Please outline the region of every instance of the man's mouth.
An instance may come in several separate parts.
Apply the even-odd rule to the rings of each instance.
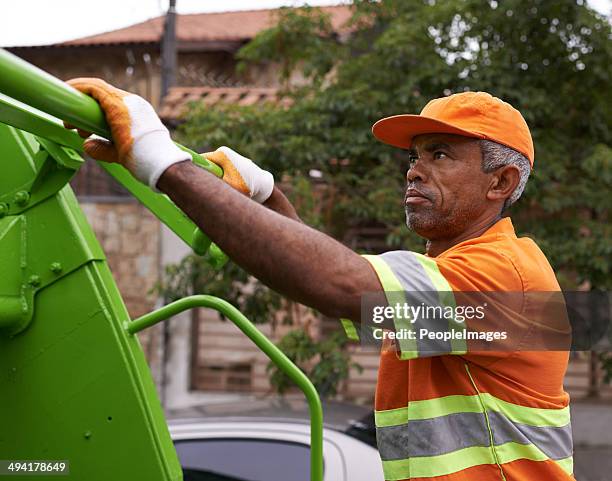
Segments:
[[[405,196],[405,205],[414,204],[422,204],[431,201],[426,195],[419,191],[415,189],[411,188],[406,191]]]

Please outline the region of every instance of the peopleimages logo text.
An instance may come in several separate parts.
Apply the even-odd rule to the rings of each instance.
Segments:
[[[461,323],[471,319],[484,319],[484,310],[487,305],[486,301],[483,305],[477,306],[433,306],[423,303],[416,305],[405,303],[396,303],[395,305],[381,306],[374,306],[372,310],[373,311],[372,322],[379,324],[387,320],[396,320],[403,319],[407,320],[411,323],[415,323],[417,319],[453,319],[457,322]]]

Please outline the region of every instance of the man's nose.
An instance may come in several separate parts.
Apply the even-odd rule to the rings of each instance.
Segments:
[[[419,159],[412,163],[406,174],[407,181],[410,183],[418,181],[422,182],[426,182],[427,178],[426,168],[425,168],[421,159]]]

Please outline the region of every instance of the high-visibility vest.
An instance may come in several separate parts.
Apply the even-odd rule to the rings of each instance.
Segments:
[[[573,480],[572,440],[568,396],[562,386],[569,356],[567,351],[508,349],[501,351],[472,350],[469,340],[455,339],[436,343],[432,349],[423,338],[386,341],[382,349],[376,394],[375,413],[378,446],[386,480],[471,481],[503,480],[508,481]],[[407,303],[410,292],[437,292],[442,304],[452,303],[460,291],[517,292],[521,298],[532,292],[559,292],[560,288],[545,256],[530,238],[517,238],[509,217],[501,220],[479,237],[460,243],[434,258],[407,251],[395,251],[376,256],[365,256],[376,272],[390,304],[401,296]],[[348,334],[355,336],[357,327],[343,320]],[[450,322],[448,330],[458,328]],[[419,327],[408,323],[413,330]],[[396,330],[401,323],[396,319]]]

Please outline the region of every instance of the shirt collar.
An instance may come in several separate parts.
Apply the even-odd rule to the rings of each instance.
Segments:
[[[435,257],[443,257],[449,253],[460,247],[468,245],[473,245],[483,243],[492,242],[498,239],[499,236],[507,236],[512,238],[516,238],[515,231],[510,217],[506,217],[499,220],[478,237],[468,239],[453,246],[441,253]]]
[[[481,235],[480,237],[484,237],[493,234],[502,234],[509,235],[513,237],[516,237],[515,231],[510,217],[506,217],[499,220]]]

